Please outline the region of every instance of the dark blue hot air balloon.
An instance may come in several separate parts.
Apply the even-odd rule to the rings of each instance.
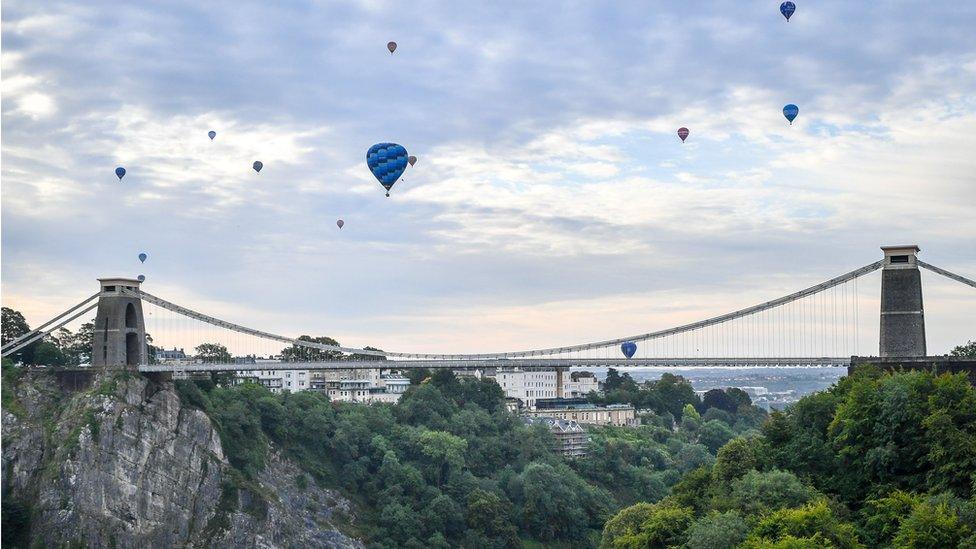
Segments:
[[[125,168],[124,168],[120,166],[115,169],[115,173],[120,181],[121,181],[124,176],[125,176],[126,172]]]
[[[255,161],[252,166],[252,167],[257,173],[261,173],[260,172],[263,167],[263,163],[260,161]]]
[[[786,104],[783,109],[783,113],[786,118],[790,123],[792,125],[793,120],[798,116],[799,110],[798,106],[794,104]]]
[[[793,1],[786,1],[781,4],[780,9],[781,12],[788,22],[795,11],[796,7]]]
[[[208,132],[208,135],[211,140],[214,140],[216,133],[216,132],[212,130]]]
[[[144,282],[146,277],[144,276],[146,275],[138,275],[137,280],[140,282]]]
[[[633,357],[637,350],[637,346],[635,342],[628,341],[621,344],[621,350],[625,357],[629,359]]]
[[[144,252],[142,252],[138,254],[138,258],[142,264],[143,263],[144,263],[148,257],[148,255]]]
[[[378,143],[369,148],[366,157],[368,167],[376,178],[387,191],[386,195],[388,198],[390,189],[406,169],[408,162],[408,153],[403,146],[393,143]]]

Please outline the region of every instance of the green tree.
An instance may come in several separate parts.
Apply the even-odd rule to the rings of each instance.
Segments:
[[[739,437],[730,441],[718,451],[714,467],[712,469],[712,476],[714,481],[722,486],[729,486],[733,480],[741,477],[751,470],[762,467],[758,450],[756,440]]]
[[[966,344],[957,346],[950,351],[951,356],[967,357],[976,358],[976,341],[968,341]]]
[[[787,542],[783,547],[803,547],[810,546],[817,547],[860,548],[865,546],[859,541],[854,525],[837,519],[824,499],[795,509],[783,509],[761,517],[751,533],[744,547],[763,547],[765,543]],[[805,546],[804,542],[816,544]]]
[[[7,307],[3,307],[0,311],[0,324],[2,324],[2,344],[4,345],[30,332],[30,327],[21,313],[13,309]],[[37,341],[12,354],[9,358],[15,362],[21,362],[25,364],[31,364],[34,352],[38,345]]]
[[[697,549],[732,549],[740,544],[745,539],[749,532],[749,526],[736,511],[723,513],[713,512],[698,519],[690,525],[686,533],[687,537],[686,547]]]
[[[480,489],[476,489],[468,495],[465,517],[468,528],[477,531],[483,539],[496,546],[509,548],[522,547],[517,532],[512,520],[512,504],[497,494]]]
[[[464,453],[467,448],[467,441],[449,433],[441,431],[423,431],[419,438],[420,451],[426,459],[436,486],[441,486],[451,472],[460,470],[464,465]]]
[[[0,332],[2,332],[2,344],[4,345],[30,332],[30,328],[26,320],[20,312],[7,307],[3,307],[0,311]]]
[[[809,501],[816,495],[815,491],[805,485],[792,473],[785,471],[774,470],[763,472],[752,470],[739,479],[733,481],[729,500],[733,508],[747,514],[758,514],[762,512],[790,507],[797,507]]]
[[[205,343],[198,345],[195,349],[196,353],[196,357],[206,363],[225,363],[231,361],[231,355],[224,345],[216,343]]]
[[[971,534],[970,529],[960,521],[958,515],[945,503],[934,505],[927,502],[923,502],[916,505],[909,516],[901,523],[893,542],[893,547],[901,549],[942,548],[958,547],[961,541]]]
[[[711,420],[703,423],[698,433],[698,442],[708,448],[713,454],[717,453],[719,449],[735,436],[733,430],[724,422],[717,420]]]
[[[900,490],[896,490],[884,497],[868,500],[862,512],[864,528],[867,540],[875,546],[889,545],[896,534],[902,522],[922,500],[921,496]]]
[[[686,542],[686,532],[694,519],[694,512],[691,508],[678,506],[668,502],[661,502],[653,505],[641,504],[622,510],[606,524],[600,546],[602,548],[617,548],[626,549],[644,547],[667,547],[680,546]]]
[[[48,341],[42,341],[37,346],[33,353],[32,363],[47,366],[61,366],[66,364],[67,360],[59,347],[54,342]]]
[[[281,357],[283,361],[306,362],[340,360],[344,357],[340,351],[330,350],[326,350],[293,344],[292,346],[281,351]],[[327,336],[313,337],[306,335],[302,335],[297,340],[333,346],[339,346],[338,342],[332,338]]]

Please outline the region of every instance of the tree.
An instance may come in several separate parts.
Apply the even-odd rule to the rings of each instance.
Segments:
[[[427,463],[437,486],[441,486],[451,472],[460,470],[464,465],[464,453],[467,449],[467,441],[449,433],[441,431],[423,431],[419,438],[420,451],[428,459]]]
[[[961,540],[967,537],[971,532],[967,526],[961,523],[957,514],[944,503],[937,505],[924,502],[915,506],[912,512],[901,524],[892,546],[899,548],[941,548],[958,547]]]
[[[691,508],[678,506],[668,502],[662,502],[651,505],[642,503],[623,510],[611,519],[605,526],[600,547],[605,548],[670,547],[683,545],[686,539],[686,531],[694,519],[694,513]]]
[[[950,356],[967,357],[976,358],[976,341],[968,341],[966,344],[957,346],[950,351]]]
[[[816,492],[802,483],[793,473],[777,470],[762,472],[752,470],[732,483],[730,500],[733,509],[737,509],[746,514],[756,514],[766,511],[790,507],[797,507],[811,500]]]
[[[704,423],[699,430],[698,435],[698,442],[708,448],[713,454],[717,453],[719,449],[735,436],[731,428],[724,422],[717,420],[711,420]]]
[[[740,515],[734,511],[723,513],[713,512],[695,521],[688,529],[686,546],[698,549],[732,549],[740,544],[746,537],[749,531],[749,527]]]
[[[632,378],[629,373],[620,374],[615,368],[609,368],[604,383],[604,389],[606,393],[617,391],[636,392],[638,388],[637,384]]]
[[[48,341],[42,341],[36,348],[33,354],[32,363],[45,366],[60,366],[65,365],[66,361],[65,357],[60,348],[54,342]]]
[[[4,345],[30,332],[30,328],[22,314],[18,311],[7,307],[3,307],[0,311],[0,324],[2,324],[2,344]],[[27,364],[32,363],[33,355],[39,342],[35,342],[14,353],[9,357],[15,362],[21,362]]]
[[[712,472],[713,480],[723,486],[729,486],[732,481],[743,476],[749,471],[760,467],[760,459],[758,455],[755,441],[740,437],[732,440],[719,449]]]
[[[196,357],[206,363],[222,363],[229,362],[232,358],[228,350],[224,345],[215,343],[203,343],[195,348],[196,352]]]
[[[91,362],[91,355],[93,347],[94,335],[94,322],[86,322],[80,326],[78,331],[69,339],[66,345],[62,343],[62,349],[71,364],[85,364]],[[147,340],[150,338],[147,333]]]
[[[737,405],[728,395],[723,389],[711,389],[702,396],[702,407],[707,410],[709,408],[714,408],[731,413],[735,412]]]
[[[387,360],[386,356],[378,355],[372,355],[360,353],[352,353],[345,357],[346,360],[354,360],[383,361]],[[370,346],[363,347],[364,350],[379,351],[383,350]],[[333,344],[338,345],[338,341]],[[324,338],[328,340],[332,338]]]
[[[2,311],[0,311],[0,324],[2,324],[2,344],[4,345],[22,336],[30,331],[30,327],[21,313],[13,309],[6,307],[2,307]]]
[[[859,540],[853,525],[840,520],[835,516],[825,500],[818,501],[796,509],[783,509],[763,516],[752,530],[745,547],[767,547],[769,543],[786,542],[782,547],[833,547],[854,549],[865,547]]]
[[[344,357],[340,351],[326,350],[293,344],[292,346],[281,351],[281,356],[283,361],[304,362],[340,360]],[[323,336],[313,338],[307,335],[302,335],[297,340],[333,346],[339,346],[339,343],[331,337]]]
[[[512,504],[497,494],[480,489],[476,489],[468,495],[465,517],[468,528],[475,530],[488,540],[507,548],[522,547],[516,529],[512,522]]]

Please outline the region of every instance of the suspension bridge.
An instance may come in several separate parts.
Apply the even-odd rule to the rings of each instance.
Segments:
[[[473,354],[400,352],[335,345],[291,337],[249,327],[184,307],[142,290],[140,281],[126,278],[100,278],[100,291],[26,334],[4,345],[1,353],[6,357],[95,310],[91,368],[134,369],[143,372],[194,372],[291,370],[445,368],[459,370],[480,370],[492,368],[555,369],[562,372],[570,367],[699,366],[849,366],[857,348],[861,318],[859,279],[881,270],[880,357],[922,357],[926,355],[920,267],[976,289],[976,281],[924,262],[917,257],[918,246],[883,246],[884,258],[794,293],[710,318],[673,327],[606,340],[555,347]],[[218,344],[228,351],[219,356],[200,356],[176,360],[156,360],[157,349],[178,344],[191,346],[204,343]],[[638,353],[629,359],[621,355],[620,346],[627,341],[638,345]]]

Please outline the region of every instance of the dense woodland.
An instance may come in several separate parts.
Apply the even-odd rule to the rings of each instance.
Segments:
[[[451,372],[410,371],[413,384],[397,405],[362,405],[332,402],[319,392],[274,395],[258,384],[223,386],[210,381],[179,381],[176,387],[184,403],[206,411],[217,427],[233,473],[223,488],[229,506],[239,490],[251,492],[252,512],[260,512],[263,491],[256,479],[273,450],[283,452],[306,471],[293,480],[299,489],[311,482],[340,489],[357,504],[357,518],[345,528],[372,547],[678,547],[701,548],[762,547],[976,547],[976,393],[964,375],[940,376],[919,372],[888,374],[869,370],[844,378],[828,390],[804,397],[785,411],[769,414],[751,404],[748,395],[739,389],[712,390],[699,397],[682,377],[665,373],[658,381],[637,384],[628,374],[610,370],[603,394],[589,396],[596,403],[628,402],[642,411],[640,428],[591,427],[589,453],[580,459],[563,458],[553,450],[555,440],[544,425],[527,425],[505,409],[503,392],[494,381],[455,377]],[[955,355],[976,356],[976,342],[955,348]],[[53,344],[62,352],[73,344],[67,339]]]

